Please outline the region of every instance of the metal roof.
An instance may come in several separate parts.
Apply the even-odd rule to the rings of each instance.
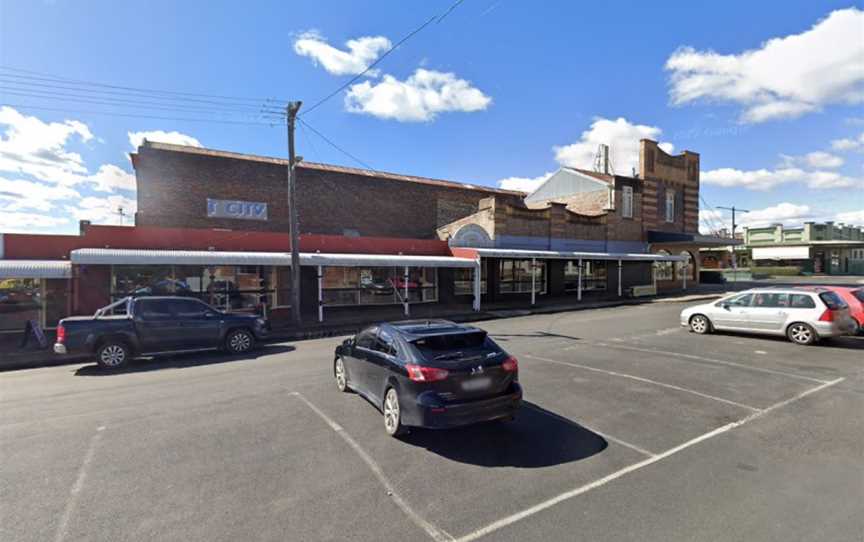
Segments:
[[[291,253],[206,251],[105,249],[74,249],[70,255],[71,261],[76,264],[111,265],[258,265],[291,266]],[[463,258],[435,256],[357,254],[300,253],[300,264],[304,266],[376,267],[463,267],[468,268],[476,266],[475,260]]]
[[[525,259],[529,258],[546,259],[591,259],[596,260],[651,261],[685,261],[685,257],[668,255],[633,253],[612,253],[590,252],[522,250],[514,249],[480,248],[476,248],[477,253],[482,257],[509,258],[516,258]]]
[[[0,261],[0,279],[19,278],[35,278],[40,279],[67,278],[71,278],[71,264],[69,261],[57,260],[6,260],[4,259]]]

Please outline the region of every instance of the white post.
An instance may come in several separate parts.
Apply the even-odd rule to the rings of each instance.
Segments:
[[[323,267],[318,265],[317,270],[318,298],[318,321],[323,323],[323,307],[324,309],[323,300]]]
[[[686,290],[687,288],[687,280],[688,268],[687,261],[685,261],[683,267],[682,265],[683,275],[683,289]]]
[[[657,295],[657,280],[656,273],[657,265],[657,261],[653,261],[651,265],[652,282],[654,291],[654,295]]]
[[[578,278],[577,287],[577,300],[580,301],[582,300],[582,276],[583,262],[581,258],[578,260],[577,273]]]
[[[532,257],[531,264],[531,306],[535,305],[536,299],[536,259]]]
[[[404,311],[406,316],[408,316],[410,312],[409,308],[408,295],[409,291],[408,289],[409,271],[409,267],[406,266],[404,269],[404,274],[403,278],[404,284]]]
[[[479,312],[481,304],[481,289],[482,267],[479,255],[476,260],[476,264],[474,268],[474,283],[473,281],[474,299],[473,308],[475,312]]]
[[[623,293],[622,276],[622,260],[618,259],[618,297],[622,297]]]

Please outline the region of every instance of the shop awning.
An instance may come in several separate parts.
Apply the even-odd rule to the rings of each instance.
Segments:
[[[230,265],[260,265],[287,266],[291,265],[291,253],[206,251],[160,250],[102,249],[78,249],[71,252],[71,261],[76,264],[105,265],[201,265],[205,266]],[[302,266],[377,267],[474,267],[477,263],[472,259],[438,256],[355,254],[300,253],[300,261]]]
[[[476,248],[475,251],[482,257],[526,259],[569,259],[602,260],[643,261],[647,262],[660,261],[670,261],[674,262],[685,261],[685,257],[668,255],[635,253],[582,252],[570,251],[545,251],[510,249],[482,248]]]
[[[71,264],[69,261],[57,260],[0,260],[0,280],[12,278],[51,279],[71,278]]]
[[[752,249],[752,260],[806,260],[810,259],[809,246],[779,246],[777,247],[758,247]]]

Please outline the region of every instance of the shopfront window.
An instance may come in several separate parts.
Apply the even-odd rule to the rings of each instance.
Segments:
[[[38,279],[0,279],[0,332],[13,331],[19,332],[24,329],[28,320],[33,320],[41,325],[43,301],[42,292],[42,281]]]
[[[582,291],[605,291],[607,288],[607,262],[603,260],[582,260]],[[565,266],[565,291],[578,291],[578,260],[569,260]]]
[[[531,292],[532,282],[534,285],[534,291],[541,294],[545,294],[546,290],[546,268],[545,261],[539,260],[532,266],[532,260],[499,260],[499,293],[522,293]]]
[[[474,277],[475,269],[471,268],[455,268],[453,273],[454,281],[454,295],[474,295]],[[481,294],[487,294],[487,260],[481,260],[481,282],[480,286]]]
[[[695,266],[693,263],[693,258],[689,251],[681,251],[680,256],[686,259],[683,261],[675,262],[675,272],[678,279],[683,279],[686,273],[688,280],[695,280]]]
[[[290,298],[290,289],[286,295],[277,287],[278,275],[276,268],[264,266],[135,266],[117,265],[112,267],[112,299],[117,299],[127,296],[169,295],[195,297],[223,311],[257,311],[265,304],[269,307],[287,303]],[[290,287],[290,282],[284,286]]]
[[[403,303],[406,298],[409,303],[437,302],[438,296],[436,268],[409,268],[406,280],[404,267],[373,267],[365,268],[343,267],[323,267],[322,294],[324,304],[328,306],[357,305],[382,305]]]
[[[660,281],[670,281],[674,279],[672,262],[666,261],[656,261],[654,265],[655,280]],[[670,253],[664,250],[659,250],[656,254],[669,257]]]

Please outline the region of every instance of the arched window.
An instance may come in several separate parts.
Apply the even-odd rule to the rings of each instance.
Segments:
[[[686,258],[686,261],[680,262],[675,262],[675,272],[677,280],[682,280],[686,271],[687,280],[695,280],[695,267],[692,255],[689,251],[682,251],[679,256]]]
[[[670,281],[674,279],[672,262],[668,261],[656,261],[654,265],[655,280],[660,281]],[[670,256],[669,252],[665,250],[659,250],[656,254],[664,256]]]

